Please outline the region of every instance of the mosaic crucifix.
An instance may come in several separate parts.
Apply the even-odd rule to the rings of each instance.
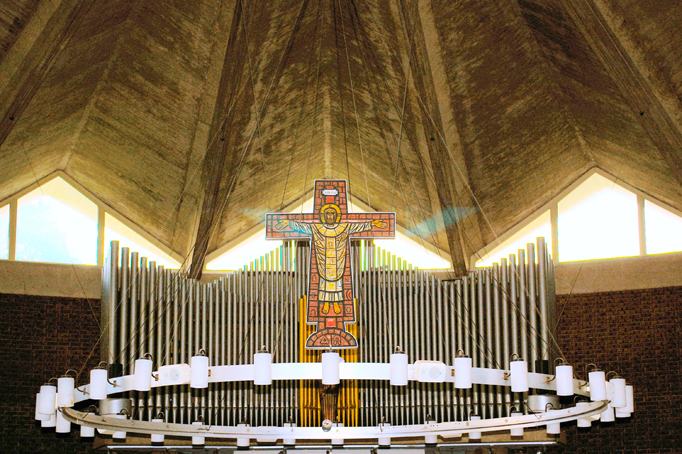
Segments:
[[[307,323],[317,325],[316,331],[308,337],[305,348],[314,349],[336,348],[357,348],[357,341],[352,334],[347,331],[345,325],[355,323],[355,310],[350,258],[350,238],[393,238],[395,234],[395,213],[348,213],[346,181],[341,180],[316,180],[315,184],[313,213],[294,214],[276,213],[266,215],[266,239],[312,239],[311,246],[307,316]]]

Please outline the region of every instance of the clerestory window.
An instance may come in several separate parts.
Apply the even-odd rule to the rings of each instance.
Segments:
[[[56,176],[7,200],[4,206],[0,207],[0,259],[85,265],[102,265],[104,254],[112,240],[118,240],[122,247],[126,246],[160,265],[170,268],[179,268],[179,262],[151,242],[116,218],[116,214],[110,214],[104,204],[82,193],[60,176]]]
[[[537,237],[544,237],[550,250],[559,262],[565,262],[657,254],[682,251],[682,216],[647,199],[645,195],[626,188],[607,177],[595,172],[576,187],[561,195],[538,215],[508,236],[497,246],[485,249],[472,258],[476,267],[488,266],[526,247],[526,243],[535,243]]]

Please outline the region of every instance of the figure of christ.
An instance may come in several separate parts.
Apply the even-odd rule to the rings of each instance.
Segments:
[[[346,325],[356,322],[350,258],[350,242],[352,238],[393,238],[395,234],[395,214],[382,212],[368,213],[347,213],[347,201],[346,182],[342,180],[315,180],[313,213],[270,213],[266,215],[266,239],[276,239],[311,240],[311,247],[306,315],[306,323],[316,325],[316,330],[306,339],[306,349],[336,349],[357,348],[357,341],[353,335],[346,330]]]
[[[318,300],[321,306],[320,313],[326,316],[332,309],[334,314],[341,315],[343,311],[344,296],[343,277],[346,266],[349,236],[358,233],[369,231],[374,227],[381,229],[387,228],[387,223],[381,220],[374,220],[370,222],[340,222],[340,210],[335,206],[326,206],[322,213],[323,223],[308,223],[292,220],[280,220],[276,226],[276,230],[283,230],[288,227],[292,230],[312,236],[317,269],[320,277],[318,284]]]

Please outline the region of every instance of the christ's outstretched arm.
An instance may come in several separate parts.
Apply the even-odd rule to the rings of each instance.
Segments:
[[[312,234],[312,232],[310,224],[298,222],[299,221],[289,220],[285,219],[278,222],[275,226],[276,230],[283,230],[288,227],[295,231],[307,234]]]
[[[360,233],[371,230],[374,226],[381,229],[386,228],[387,224],[386,222],[379,220],[375,220],[370,222],[350,223],[349,224],[348,234]]]

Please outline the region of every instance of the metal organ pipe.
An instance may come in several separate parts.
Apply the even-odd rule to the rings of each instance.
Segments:
[[[548,306],[546,273],[547,253],[546,244],[544,238],[538,238],[538,291],[539,301],[540,323],[540,334],[541,340],[540,347],[541,351],[540,356],[540,360],[549,362],[549,331]]]
[[[127,362],[130,372],[138,355],[136,350],[137,338],[139,335],[138,325],[139,320],[138,315],[138,274],[139,254],[133,251],[130,255],[130,319],[130,339],[127,343]]]
[[[148,353],[146,347],[146,339],[148,335],[147,301],[148,295],[148,283],[147,260],[146,256],[140,259],[139,272],[139,305],[140,315],[138,337],[138,345],[137,350],[140,356]],[[145,394],[138,394],[137,409],[138,419],[144,419],[145,398]],[[151,414],[147,414],[147,420],[151,418]]]
[[[104,268],[102,284],[102,325],[107,332],[105,338],[106,342],[102,347],[101,359],[111,365],[115,360],[116,344],[119,326],[116,319],[118,300],[118,296],[119,245],[118,241],[111,241],[109,256]]]
[[[132,373],[131,364],[145,353],[153,355],[155,368],[170,363],[186,363],[204,347],[212,365],[249,364],[262,345],[272,352],[274,363],[300,361],[299,301],[308,291],[307,273],[310,260],[310,245],[285,241],[279,251],[263,257],[243,270],[230,272],[214,283],[202,284],[172,270],[167,270],[123,248],[113,242],[103,274],[102,321],[109,331],[105,336],[102,356],[110,363],[120,358],[126,373]],[[527,264],[523,250],[489,269],[473,271],[459,280],[440,280],[438,274],[415,269],[368,241],[363,241],[361,251],[354,242],[350,259],[357,303],[358,361],[387,363],[398,344],[412,363],[416,360],[437,360],[453,365],[459,349],[472,358],[474,367],[509,367],[509,355],[516,353],[532,361],[549,359],[548,345],[552,335],[548,327],[554,319],[553,267],[544,242],[539,242],[537,265],[533,248],[529,248]],[[238,424],[244,420],[251,425],[284,425],[291,417],[298,426],[302,424],[298,382],[274,380],[271,385],[257,387],[245,382],[212,384],[206,389],[192,389],[186,385],[135,394],[132,412],[147,421],[163,411],[168,422],[189,423],[202,416],[207,424]],[[455,389],[453,384],[408,382],[406,387],[393,387],[386,382],[358,383],[358,425],[378,425],[384,416],[390,424],[420,424],[430,415],[439,421],[466,420],[472,411],[484,418],[507,415],[516,399],[507,387],[476,386],[472,389]],[[352,402],[344,399],[340,407]]]
[[[500,285],[501,287],[499,265],[495,263],[492,269],[492,276],[491,283],[493,295],[493,313],[489,315],[492,319],[494,324],[494,356],[493,367],[499,368],[503,367],[503,362],[501,356],[501,345],[502,341],[500,303]],[[499,386],[495,386],[495,415],[499,416],[503,416],[502,390]]]
[[[129,248],[123,247],[121,250],[121,267],[120,272],[121,280],[120,287],[121,289],[119,299],[120,308],[119,312],[120,318],[120,340],[119,347],[116,353],[116,360],[122,364],[122,371],[123,375],[127,375],[130,371],[128,369],[128,364],[125,357],[123,356],[124,350],[130,341],[129,334],[129,328],[128,324],[129,318],[128,314],[130,301],[128,297],[130,288],[129,277]]]
[[[484,280],[485,293],[485,307],[486,333],[484,346],[486,359],[486,367],[490,368],[494,367],[493,348],[493,317],[491,291],[491,269],[487,267],[484,271],[485,281]],[[494,388],[492,385],[488,385],[487,402],[488,400],[487,413],[488,417],[493,417],[493,409],[495,404],[494,399]]]
[[[526,287],[527,289],[526,278],[526,268],[525,251],[521,249],[518,252],[518,262],[516,271],[518,276],[518,287],[517,291],[520,311],[519,321],[521,325],[520,335],[521,333],[521,348],[520,352],[512,352],[518,354],[524,358],[529,358],[528,353],[529,335],[529,320],[527,306]]]
[[[508,277],[508,270],[509,266],[506,258],[501,258],[499,290],[501,291],[501,318],[500,322],[502,326],[502,330],[500,336],[503,348],[501,355],[501,368],[509,369],[510,347],[510,333],[509,326],[511,322],[509,314],[514,311],[510,306],[510,301]],[[511,399],[509,389],[503,387],[504,403],[504,414],[506,415],[510,413]]]
[[[535,245],[529,242],[527,246],[528,256],[528,272],[527,276],[529,300],[529,307],[527,313],[530,325],[530,331],[529,335],[530,339],[530,366],[532,371],[539,372],[538,368],[539,352],[538,339],[539,335],[537,323],[538,317],[538,307],[536,295],[536,268]]]

